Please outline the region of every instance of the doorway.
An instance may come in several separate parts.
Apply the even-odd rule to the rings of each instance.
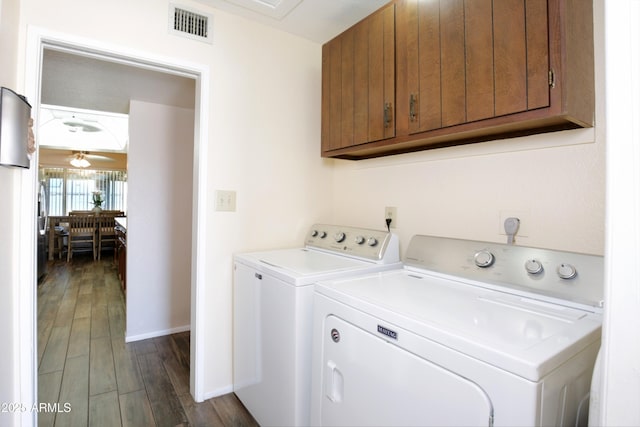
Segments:
[[[203,244],[197,239],[206,224],[206,218],[203,202],[205,198],[204,185],[199,185],[206,176],[206,151],[208,112],[208,67],[195,64],[187,64],[175,59],[152,57],[145,53],[134,53],[124,48],[99,46],[72,37],[49,34],[37,29],[30,29],[28,34],[26,94],[32,102],[36,115],[41,103],[42,61],[44,49],[54,49],[82,57],[98,58],[109,63],[124,65],[134,70],[152,70],[170,75],[178,75],[195,80],[195,96],[193,150],[198,156],[193,155],[193,221],[191,229],[192,239],[192,252],[190,288],[191,292],[190,315],[191,336],[190,391],[196,402],[204,400],[198,373],[201,369],[201,350],[199,337],[198,318],[201,311],[197,305],[196,295],[199,287],[204,281],[203,256]],[[33,278],[33,288],[21,296],[23,306],[31,307],[31,311],[27,310],[21,318],[21,329],[24,333],[20,346],[25,354],[31,354],[32,358],[21,371],[21,382],[25,387],[25,395],[29,395],[35,402],[37,376],[35,355],[33,351],[36,337],[35,330],[36,266],[35,253],[33,257],[24,261],[20,267],[24,275],[29,268],[29,276]],[[37,187],[37,166],[29,170],[30,182],[25,183],[25,189],[34,196],[28,199],[34,200]],[[23,203],[21,208],[26,217],[36,217],[35,203]],[[36,154],[33,164],[38,164],[38,158]],[[27,235],[33,235],[33,230],[29,229]],[[35,120],[37,128],[38,120],[37,115]]]

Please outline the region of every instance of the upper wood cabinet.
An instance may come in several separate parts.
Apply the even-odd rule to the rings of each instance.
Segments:
[[[396,5],[396,86],[395,137],[384,140],[371,140],[367,143],[349,147],[333,145],[329,151],[323,149],[323,155],[356,159],[549,131],[594,126],[594,80],[592,4],[591,0],[397,0],[392,3]]]
[[[466,1],[460,0],[420,1],[404,0],[400,6],[405,34],[402,62],[406,64],[406,93],[399,94],[399,101],[409,105],[408,133],[417,133],[549,106],[549,66],[547,8],[546,0],[506,0],[480,0]]]
[[[337,149],[341,149],[394,137],[395,131],[395,4],[389,4],[324,45],[322,51],[322,149],[323,155]]]

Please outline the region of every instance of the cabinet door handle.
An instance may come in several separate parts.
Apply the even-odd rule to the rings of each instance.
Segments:
[[[416,121],[417,117],[416,110],[417,99],[417,95],[415,94],[411,94],[410,97],[410,102],[409,117],[411,122],[412,122]]]
[[[389,128],[391,124],[392,120],[392,107],[391,103],[388,102],[384,104],[384,128]]]

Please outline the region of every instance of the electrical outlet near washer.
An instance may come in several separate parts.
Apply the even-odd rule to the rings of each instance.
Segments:
[[[385,220],[390,219],[391,219],[390,228],[397,228],[397,208],[395,207],[385,207]]]
[[[504,225],[506,219],[512,217],[518,218],[520,222],[519,225],[518,230],[515,236],[517,241],[517,237],[530,237],[529,227],[531,224],[530,215],[530,211],[522,210],[499,210],[499,216],[498,231],[499,235],[502,235],[506,236]]]

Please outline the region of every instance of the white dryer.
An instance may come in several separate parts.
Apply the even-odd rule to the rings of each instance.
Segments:
[[[316,281],[396,268],[400,266],[398,237],[390,232],[343,226],[315,224],[307,234],[304,247],[241,254],[234,256],[233,369],[234,392],[261,426],[303,426],[309,424],[311,367],[311,342],[313,318],[313,288]]]
[[[311,424],[327,426],[550,426],[587,425],[589,389],[594,363],[600,344],[603,298],[603,258],[596,256],[481,242],[414,235],[407,251],[404,268],[384,272],[321,282],[316,287],[314,302],[314,326]]]

